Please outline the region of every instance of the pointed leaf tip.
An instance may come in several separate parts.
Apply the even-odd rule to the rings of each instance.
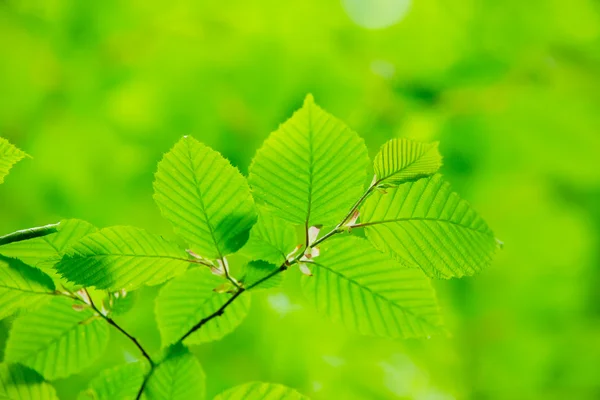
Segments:
[[[315,104],[314,97],[312,94],[313,93],[308,93],[305,98],[304,103],[304,105],[313,104]]]

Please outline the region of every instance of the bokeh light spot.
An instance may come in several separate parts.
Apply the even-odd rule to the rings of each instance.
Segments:
[[[372,29],[381,29],[389,27],[401,21],[407,13],[410,7],[411,0],[342,0],[342,4],[346,12],[352,21],[363,28]]]

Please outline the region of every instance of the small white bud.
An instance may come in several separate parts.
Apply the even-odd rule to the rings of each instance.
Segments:
[[[302,274],[312,277],[313,275],[310,269],[306,263],[300,263],[299,266],[299,268]]]
[[[313,226],[308,229],[308,236],[309,244],[312,243],[314,243],[317,239],[321,229],[322,228],[317,226]]]
[[[354,211],[352,215],[348,221],[345,225],[347,227],[352,227],[357,221],[360,215],[360,211],[358,209]]]

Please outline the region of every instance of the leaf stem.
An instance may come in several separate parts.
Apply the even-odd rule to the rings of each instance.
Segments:
[[[100,317],[104,319],[107,323],[113,326],[131,341],[132,341],[142,354],[144,358],[146,358],[149,363],[151,368],[154,368],[154,363],[149,355],[143,347],[135,337],[129,333],[119,325],[111,318],[104,314],[95,304],[87,289],[83,289],[89,299],[90,303],[89,304],[94,311],[98,313]]]
[[[0,237],[0,246],[12,243],[31,239],[45,236],[51,234],[56,233],[61,222],[53,224],[28,229],[20,230]]]

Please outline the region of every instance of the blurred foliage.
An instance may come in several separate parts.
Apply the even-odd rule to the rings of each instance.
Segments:
[[[73,217],[88,220],[97,226],[132,225],[170,236],[171,232],[152,200],[152,179],[158,160],[182,135],[191,134],[225,155],[244,172],[263,139],[299,107],[306,93],[365,137],[372,154],[390,137],[408,137],[427,141],[440,140],[445,162],[442,172],[484,217],[506,245],[491,268],[474,278],[436,283],[453,338],[418,341],[393,341],[356,336],[318,316],[298,293],[297,277],[288,273],[283,290],[264,291],[255,296],[250,314],[240,328],[222,341],[193,348],[207,373],[208,395],[250,380],[274,381],[294,387],[315,399],[600,399],[600,159],[600,4],[592,0],[473,1],[343,0],[238,1],[222,2],[180,0],[79,2],[63,0],[1,0],[0,5],[0,134],[34,157],[18,164],[0,187],[0,234]],[[161,346],[152,311],[156,289],[143,289],[133,308],[118,320],[155,352]],[[72,399],[100,370],[137,356],[136,349],[118,335],[112,335],[107,357],[80,376],[57,382],[62,399]],[[5,347],[7,319],[0,330],[0,348]]]

